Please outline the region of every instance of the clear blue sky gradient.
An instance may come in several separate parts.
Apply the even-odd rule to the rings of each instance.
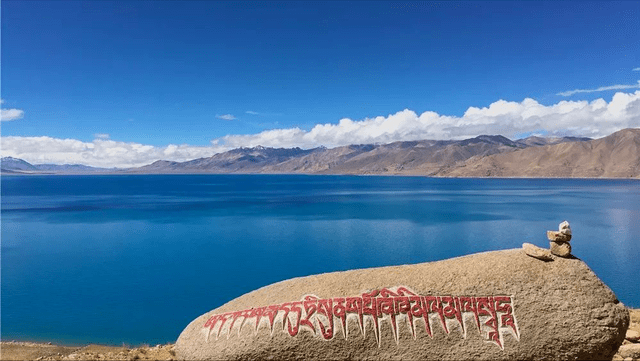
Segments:
[[[437,3],[329,2],[103,1],[1,1],[1,95],[5,102],[2,107],[24,109],[24,119],[2,123],[2,136],[47,136],[91,141],[96,133],[109,133],[112,139],[155,145],[177,144],[208,145],[210,140],[229,134],[254,134],[266,129],[294,127],[309,129],[317,123],[336,123],[344,116],[355,120],[393,113],[407,108],[420,113],[429,110],[448,115],[461,115],[469,106],[484,107],[499,99],[519,101],[529,96],[546,105],[565,99],[591,99],[611,96],[613,91],[562,97],[555,93],[579,88],[586,89],[615,84],[635,84],[640,77],[640,72],[630,70],[640,66],[640,2],[441,2]],[[216,118],[231,113],[235,121]]]

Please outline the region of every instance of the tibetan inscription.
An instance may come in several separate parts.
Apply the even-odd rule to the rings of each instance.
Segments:
[[[520,335],[516,319],[512,296],[451,296],[419,295],[403,286],[393,288],[386,288],[363,293],[359,296],[322,299],[314,295],[303,296],[301,300],[239,311],[212,315],[204,324],[208,341],[213,334],[216,340],[223,336],[229,337],[235,333],[239,335],[243,327],[252,327],[255,335],[263,324],[273,334],[276,324],[281,324],[281,331],[295,338],[301,331],[309,332],[325,340],[332,340],[338,334],[345,339],[353,336],[349,334],[348,322],[355,322],[363,338],[367,336],[367,325],[373,325],[373,333],[379,347],[381,343],[381,324],[389,321],[394,339],[399,344],[399,325],[405,321],[415,341],[417,328],[422,327],[429,336],[433,337],[435,323],[448,335],[452,326],[459,326],[464,338],[471,329],[477,330],[486,341],[491,342],[504,349],[503,335],[510,334],[519,342]]]

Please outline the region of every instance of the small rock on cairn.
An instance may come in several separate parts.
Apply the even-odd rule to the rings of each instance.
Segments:
[[[550,249],[551,253],[557,256],[563,257],[567,257],[571,256],[571,247],[570,242],[572,235],[570,226],[568,222],[564,221],[565,222],[560,223],[558,231],[547,231],[547,236],[550,242]]]
[[[553,260],[553,256],[551,254],[549,249],[547,249],[541,248],[530,243],[523,243],[522,247],[527,255],[545,261],[551,261]]]

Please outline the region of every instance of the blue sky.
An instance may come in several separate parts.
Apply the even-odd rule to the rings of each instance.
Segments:
[[[76,162],[103,166],[144,164],[159,158],[181,160],[209,155],[236,146],[335,146],[347,143],[380,142],[420,138],[457,138],[495,132],[511,137],[537,132],[598,136],[623,127],[640,126],[640,92],[640,2],[369,2],[69,1],[1,1],[1,78],[3,155],[17,156],[35,162]]]

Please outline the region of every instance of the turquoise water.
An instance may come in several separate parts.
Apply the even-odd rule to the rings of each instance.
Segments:
[[[172,342],[193,318],[253,289],[288,278],[332,271],[430,261],[484,251],[520,247],[524,241],[547,247],[545,230],[556,229],[561,220],[570,220],[573,230],[573,253],[587,263],[627,306],[640,307],[640,287],[640,182],[619,180],[434,179],[418,177],[374,177],[267,175],[138,175],[130,176],[2,176],[2,294],[2,340],[49,341],[70,344],[96,343],[137,345]]]

